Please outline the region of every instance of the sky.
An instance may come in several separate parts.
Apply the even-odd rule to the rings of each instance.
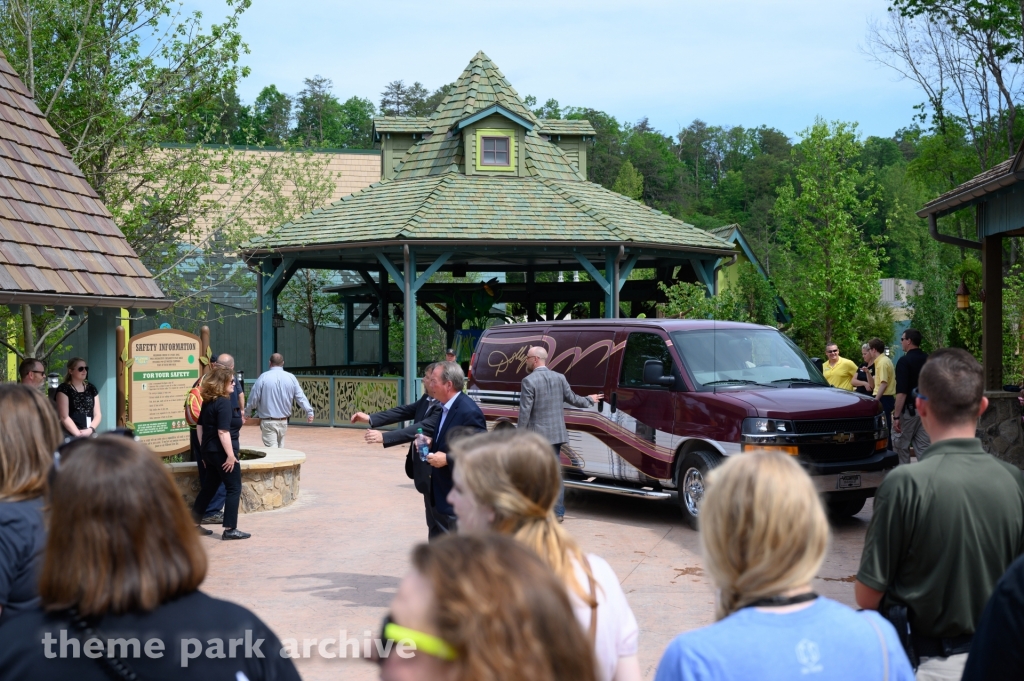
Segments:
[[[243,61],[252,71],[238,91],[243,101],[250,104],[264,85],[271,84],[292,95],[303,89],[303,78],[318,74],[331,79],[340,100],[356,94],[379,104],[380,92],[390,80],[419,81],[430,89],[455,80],[478,49],[490,56],[521,95],[599,109],[630,123],[647,116],[654,127],[671,136],[697,118],[714,125],[772,126],[793,137],[816,119],[856,121],[864,135],[889,136],[912,121],[913,106],[924,99],[920,91],[865,54],[869,20],[883,20],[889,0],[703,0],[618,0],[522,0],[514,4],[464,0],[345,2],[325,0],[254,0],[239,26],[251,52]],[[202,7],[207,22],[225,14],[218,0],[203,0]]]

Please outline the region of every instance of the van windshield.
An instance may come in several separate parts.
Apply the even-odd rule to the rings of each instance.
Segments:
[[[789,383],[829,386],[824,377],[797,346],[784,335],[774,329],[708,329],[672,332],[671,336],[683,363],[698,387],[758,384],[784,387]]]

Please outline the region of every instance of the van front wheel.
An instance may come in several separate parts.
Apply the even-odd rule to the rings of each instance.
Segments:
[[[707,472],[721,463],[721,459],[718,454],[705,450],[693,450],[680,459],[678,474],[678,497],[683,516],[689,526],[694,529],[698,529],[699,511],[704,498]]]

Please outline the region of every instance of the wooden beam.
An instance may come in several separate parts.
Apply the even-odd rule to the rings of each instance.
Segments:
[[[1003,379],[1003,337],[1002,322],[1003,300],[1002,249],[1002,235],[984,236],[982,248],[983,288],[985,298],[983,303],[982,344],[984,378],[985,390],[1002,391]]]

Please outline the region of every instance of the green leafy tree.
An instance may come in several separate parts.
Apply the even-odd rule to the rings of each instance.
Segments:
[[[659,286],[666,296],[667,300],[664,307],[665,316],[669,318],[690,319],[714,319],[718,320],[748,322],[750,318],[745,309],[743,303],[734,291],[727,290],[714,296],[708,296],[706,287],[700,284],[685,282],[677,282],[670,286],[660,281]]]
[[[643,195],[643,176],[635,169],[630,161],[626,160],[621,166],[615,182],[611,188],[614,191],[632,199],[639,201]]]
[[[231,252],[239,242],[238,220],[228,218],[214,226],[198,227],[212,208],[203,198],[213,179],[227,178],[228,185],[244,183],[233,171],[249,171],[229,155],[212,162],[209,153],[163,150],[162,143],[195,140],[221,142],[237,113],[235,85],[248,72],[238,62],[247,49],[238,31],[238,23],[250,0],[228,0],[228,16],[220,23],[204,25],[200,12],[185,13],[171,0],[13,0],[0,3],[0,46],[40,108],[133,247],[169,297],[194,301],[206,290],[205,277],[195,274],[204,265],[194,257],[199,248],[216,242],[218,250]],[[75,321],[55,310],[51,319],[58,326],[23,339],[19,352],[32,352],[41,338],[59,339]],[[27,330],[36,327],[30,310],[22,310],[21,319]],[[181,276],[181,263],[192,258],[192,276]]]
[[[839,122],[828,124],[820,119],[801,133],[802,140],[794,150],[795,180],[781,188],[774,210],[786,250],[783,255],[785,267],[777,271],[776,280],[793,315],[792,335],[802,348],[813,355],[828,342],[836,342],[843,348],[855,347],[880,314],[879,270],[881,259],[880,250],[866,240],[861,230],[864,223],[876,211],[873,189],[869,185],[867,197],[861,197],[862,180],[859,166],[862,146],[857,137],[855,125]]]
[[[252,107],[253,124],[256,142],[272,146],[281,145],[287,138],[290,132],[290,126],[292,114],[292,99],[286,94],[279,91],[275,85],[272,84],[263,88],[258,95]]]

